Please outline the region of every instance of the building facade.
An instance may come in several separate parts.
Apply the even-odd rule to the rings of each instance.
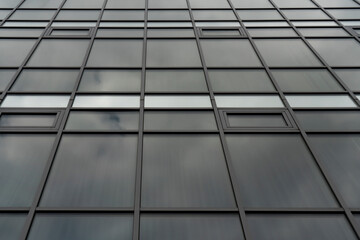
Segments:
[[[360,240],[360,1],[353,0],[0,0],[0,239],[9,240],[200,240],[301,240],[305,239],[330,240]]]

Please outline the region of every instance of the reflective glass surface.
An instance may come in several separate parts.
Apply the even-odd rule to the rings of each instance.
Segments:
[[[0,39],[0,65],[1,67],[12,66],[20,66],[23,61],[33,46],[35,42],[35,40],[25,39]]]
[[[36,127],[53,127],[55,123],[56,118],[56,114],[9,114],[3,113],[0,117],[0,127]]]
[[[11,108],[66,108],[68,104],[70,96],[66,95],[7,95],[3,102],[2,101],[1,107],[6,108],[4,107]]]
[[[12,240],[18,240],[20,237],[22,229],[26,219],[26,215],[24,214],[9,214],[4,213],[0,214],[0,237],[1,239]]]
[[[16,70],[1,69],[0,72],[0,91],[6,90],[5,89],[9,83],[12,79],[12,78],[15,74]]]
[[[73,107],[86,108],[138,108],[140,104],[140,100],[139,96],[113,95],[78,95],[75,99],[73,106]]]

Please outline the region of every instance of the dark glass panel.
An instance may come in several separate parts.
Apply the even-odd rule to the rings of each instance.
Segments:
[[[336,73],[350,89],[350,90],[355,91],[360,91],[360,69],[339,69],[335,70]]]
[[[104,0],[85,0],[87,1],[81,0],[67,0],[63,8],[100,8],[98,9],[102,8],[102,7]]]
[[[279,127],[279,128],[288,126],[282,114],[281,113],[277,114],[249,114],[251,113],[245,114],[246,113],[242,114],[233,113],[231,114],[227,114],[227,116],[229,123],[230,127],[253,128],[274,128]]]
[[[0,91],[4,91],[7,86],[12,79],[16,71],[17,70],[7,69],[1,69],[0,72]]]
[[[54,114],[9,114],[3,113],[0,117],[0,127],[52,127],[54,124],[56,119],[56,115]]]
[[[98,19],[100,12],[99,10],[61,10],[58,15],[57,14],[56,20],[86,20],[84,21],[90,20],[94,20],[94,21]],[[104,0],[100,0],[102,1]]]
[[[58,8],[63,1],[64,0],[27,0],[22,4],[21,4],[20,8]]]
[[[99,29],[96,36],[99,37],[119,37],[123,38],[132,37],[140,37],[142,38],[144,34],[144,30],[142,29]]]
[[[0,39],[0,65],[1,67],[6,66],[20,66],[23,61],[33,46],[35,42],[35,40],[25,39]]]
[[[192,29],[148,29],[147,37],[152,37],[191,37],[195,37],[194,32]]]
[[[43,29],[37,28],[38,29],[34,28],[29,29],[25,28],[0,28],[0,37],[39,37],[43,31]]]
[[[123,1],[115,0],[108,0],[106,7],[107,8],[141,8],[145,8],[145,0],[121,0]]]
[[[13,14],[11,15],[10,20],[49,20],[52,18],[56,11],[54,10],[18,10]]]
[[[1,213],[0,216],[0,239],[9,240],[18,240],[20,237],[23,226],[26,220],[26,215],[24,214],[13,214]]]
[[[185,20],[190,20],[190,16],[188,11],[186,10],[150,10],[148,13],[148,20],[152,21],[155,20],[182,20],[187,21]]]
[[[106,10],[103,15],[102,18],[102,20],[122,20],[126,21],[139,20],[144,20],[144,11],[142,10]]]

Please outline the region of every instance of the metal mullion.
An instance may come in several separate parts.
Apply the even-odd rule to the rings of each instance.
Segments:
[[[0,22],[0,26],[2,26],[13,14],[25,1],[26,0],[21,0],[18,4],[18,5],[14,7],[6,17],[1,21]]]
[[[31,226],[36,214],[38,205],[40,202],[41,196],[45,188],[47,180],[51,170],[55,157],[57,150],[60,144],[67,118],[74,100],[74,96],[77,86],[75,86],[70,98],[61,123],[52,147],[50,155],[43,171],[40,183],[36,192],[36,194],[25,223],[19,240],[26,240],[31,228]],[[68,0],[63,0],[59,7],[47,26],[45,30],[40,37],[38,41],[30,52],[23,64],[24,66],[39,44],[46,31],[51,25],[54,20],[66,2]],[[84,66],[86,63],[89,56],[92,45],[95,39],[95,34],[94,34],[88,47],[82,66],[81,66],[76,85],[79,85],[81,77],[84,70]],[[99,27],[100,20],[103,12],[102,10],[99,16],[95,30]],[[105,0],[103,6],[104,10],[107,0]],[[21,72],[19,71],[17,75]],[[11,85],[7,87],[10,88]]]
[[[249,240],[250,239],[248,230],[247,225],[245,221],[245,213],[240,196],[241,196],[238,185],[236,181],[234,169],[230,160],[230,156],[229,151],[226,144],[225,134],[222,126],[221,117],[216,104],[214,94],[209,77],[208,71],[203,53],[201,46],[200,40],[199,31],[197,31],[196,22],[194,18],[190,2],[189,0],[186,0],[188,6],[192,24],[194,29],[196,41],[200,58],[203,68],[205,76],[205,80],[208,88],[211,102],[217,125],[219,131],[219,135],[224,155],[225,162],[228,172],[228,174],[231,185],[235,199],[238,209],[237,213],[239,214],[239,218],[241,223],[241,227],[243,232],[244,238]]]

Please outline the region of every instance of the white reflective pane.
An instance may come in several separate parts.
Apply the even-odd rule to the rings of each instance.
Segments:
[[[90,108],[139,108],[140,106],[140,97],[138,96],[127,96],[105,95],[97,95],[95,96],[84,95],[80,96],[76,96],[75,100],[74,101],[73,107]]]
[[[306,108],[327,107],[356,107],[356,105],[348,95],[286,95],[286,99],[287,99],[291,107],[302,107]]]
[[[209,96],[146,96],[145,99],[145,108],[210,108],[212,107]]]
[[[18,108],[66,108],[70,97],[67,95],[8,95],[5,99],[3,103],[2,102],[1,107]]]
[[[190,22],[148,22],[148,27],[192,27],[192,23]]]
[[[244,22],[244,25],[247,27],[265,26],[289,26],[289,24],[287,22],[283,21],[275,21],[269,22],[271,21],[268,21],[264,22]]]
[[[101,22],[100,25],[100,27],[144,27],[144,23],[142,22]]]
[[[227,107],[234,108],[268,108],[273,107],[275,108],[280,107],[284,107],[284,106],[279,96],[275,95],[216,95],[215,98],[217,106],[217,107],[222,108],[229,108]]]
[[[240,27],[240,23],[236,22],[196,22],[196,27]]]
[[[32,22],[34,21],[30,22],[10,22],[8,21],[3,24],[4,27],[46,27],[48,24],[48,22]]]
[[[360,21],[340,21],[340,23],[346,26],[356,26],[360,25]]]
[[[296,26],[338,26],[336,22],[332,21],[292,21],[293,25]]]
[[[53,24],[52,22],[52,27],[94,27],[96,26],[96,22],[54,22]]]

